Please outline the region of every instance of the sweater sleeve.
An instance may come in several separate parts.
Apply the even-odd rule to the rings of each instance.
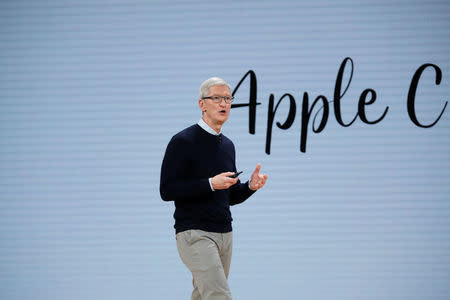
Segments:
[[[231,187],[230,188],[230,205],[234,205],[239,204],[243,202],[256,192],[251,190],[248,185],[248,182],[242,183],[239,180],[236,184]]]
[[[188,142],[179,137],[173,137],[169,143],[166,150],[161,169],[160,186],[160,193],[161,197],[164,201],[187,200],[197,197],[201,197],[212,192],[207,178],[195,179],[188,179],[188,175],[189,151],[190,147]]]

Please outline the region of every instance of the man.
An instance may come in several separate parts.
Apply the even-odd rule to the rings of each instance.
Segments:
[[[238,177],[232,178],[236,174],[235,157],[235,149],[232,141],[221,133],[222,125],[227,121],[230,112],[232,99],[230,86],[221,78],[213,77],[203,82],[200,88],[200,97],[198,105],[202,112],[202,117],[198,123],[187,128],[173,136],[167,147],[163,161],[161,170],[160,193],[163,200],[175,202],[175,226],[178,252],[183,262],[192,273],[194,289],[191,296],[192,300],[232,299],[227,280],[230,266],[232,251],[232,233],[230,205],[242,203],[257,190],[264,186],[268,176],[260,173],[261,164],[257,165],[249,181],[245,183],[241,183]]]

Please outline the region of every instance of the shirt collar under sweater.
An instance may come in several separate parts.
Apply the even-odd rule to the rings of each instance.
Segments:
[[[201,118],[198,122],[197,124],[203,129],[207,132],[213,135],[218,136],[220,135],[222,131],[220,130],[218,134],[214,129],[213,129]]]

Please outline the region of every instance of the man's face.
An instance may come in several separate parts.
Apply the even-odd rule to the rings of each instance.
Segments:
[[[221,125],[227,121],[230,111],[231,107],[231,103],[226,103],[222,98],[219,104],[210,99],[205,99],[203,100],[199,100],[199,105],[200,109],[204,112],[203,117],[207,124],[214,125]],[[225,97],[231,97],[231,92],[227,85],[219,85],[210,87],[208,97],[216,96]]]

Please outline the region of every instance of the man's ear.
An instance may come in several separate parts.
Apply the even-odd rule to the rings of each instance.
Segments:
[[[199,99],[198,105],[202,112],[205,112],[206,110],[205,104],[204,101],[205,100]]]

